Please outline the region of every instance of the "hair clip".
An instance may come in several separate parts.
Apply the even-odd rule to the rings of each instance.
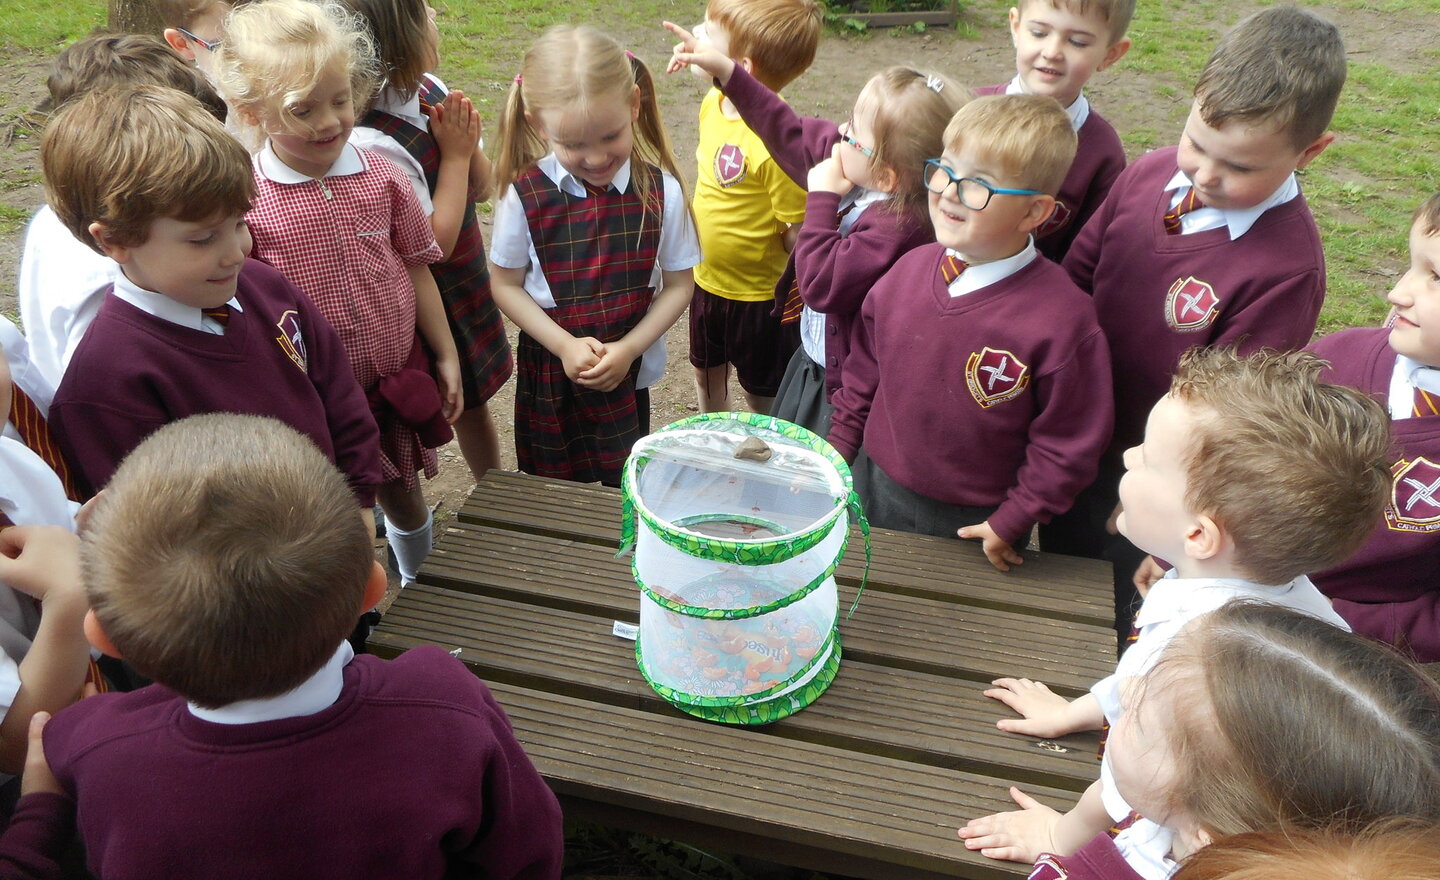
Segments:
[[[625,54],[629,60],[633,61],[638,60],[636,55],[629,49],[625,50]]]
[[[517,73],[514,78],[514,84],[522,84],[523,80],[522,75]]]
[[[938,94],[944,89],[944,81],[938,76],[933,74],[926,76],[925,86]]]

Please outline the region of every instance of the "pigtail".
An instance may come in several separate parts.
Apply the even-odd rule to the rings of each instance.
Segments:
[[[663,194],[663,180],[651,181],[650,165],[656,165],[672,176],[679,185],[682,202],[686,211],[691,211],[689,197],[675,159],[674,149],[662,124],[653,75],[646,64],[636,55],[627,53],[639,93],[639,113],[635,125],[635,135],[632,156],[632,182],[646,207],[647,215],[661,200],[652,195],[652,189],[658,186]],[[672,211],[677,206],[668,206]]]
[[[517,75],[511,87],[499,124],[499,142],[495,166],[497,192],[502,195],[530,166],[546,153],[546,144],[527,120],[522,75]]]

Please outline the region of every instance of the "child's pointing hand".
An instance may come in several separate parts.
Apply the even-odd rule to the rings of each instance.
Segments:
[[[673,22],[665,21],[662,25],[681,41],[673,49],[671,59],[666,68],[666,73],[674,73],[688,66],[693,65],[717,80],[722,88],[728,83],[736,64],[732,59],[715,49],[712,44]]]

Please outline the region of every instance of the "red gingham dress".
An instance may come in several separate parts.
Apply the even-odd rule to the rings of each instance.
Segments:
[[[260,154],[253,160],[257,192],[251,211],[246,216],[254,241],[252,256],[272,265],[309,296],[339,334],[358,383],[369,393],[381,378],[403,368],[416,336],[416,294],[405,269],[438,261],[443,255],[405,174],[380,155],[350,147],[337,166],[359,154],[362,170],[293,183],[271,180],[262,170]],[[435,451],[422,446],[415,431],[393,419],[382,419],[379,426],[383,481],[401,481],[408,490],[419,484],[415,473],[423,468],[427,479],[439,472]]]

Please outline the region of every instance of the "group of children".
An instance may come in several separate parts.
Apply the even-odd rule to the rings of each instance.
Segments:
[[[1030,545],[1113,560],[1120,666],[1085,697],[1068,702],[1033,680],[999,678],[987,693],[1020,714],[1000,728],[1042,737],[1111,726],[1095,785],[1063,816],[1014,790],[1021,811],[972,820],[959,835],[987,856],[1035,862],[1035,877],[1231,877],[1265,857],[1300,859],[1343,838],[1399,847],[1440,819],[1440,690],[1376,639],[1440,661],[1440,466],[1427,458],[1439,436],[1440,348],[1440,194],[1417,211],[1389,325],[1310,341],[1325,290],[1322,242],[1294,174],[1322,153],[1346,71],[1335,27],[1293,6],[1250,15],[1220,41],[1200,77],[1179,145],[1126,162],[1119,138],[1082,93],[1088,78],[1124,57],[1134,0],[1022,0],[1009,14],[1018,74],[1006,84],[970,90],[938,71],[892,66],[869,78],[844,124],[799,116],[778,94],[813,62],[822,22],[814,0],[709,0],[702,26],[679,28],[667,72],[690,68],[714,82],[701,104],[694,201],[686,193],[645,62],[593,27],[552,27],[526,53],[510,86],[491,166],[473,103],[434,77],[440,38],[425,0],[159,0],[165,37],[88,37],[56,60],[42,158],[48,201],[28,233],[20,289],[25,336],[3,322],[6,483],[0,506],[0,702],[0,771],[18,772],[29,734],[34,769],[0,855],[20,876],[42,876],[76,816],[88,868],[98,876],[439,876],[474,869],[495,876],[556,876],[561,852],[559,810],[485,687],[444,654],[417,650],[390,664],[356,656],[347,638],[386,584],[369,551],[377,502],[401,581],[412,581],[431,544],[431,517],[418,482],[453,435],[476,475],[500,462],[488,401],[513,372],[501,312],[517,326],[515,452],[527,473],[616,484],[632,444],[650,429],[648,390],[665,368],[664,333],[686,312],[701,409],[727,409],[730,364],[750,406],[816,430],[846,458],[873,524],[976,541],[1002,571]],[[149,687],[65,706],[108,679],[93,667],[87,641]],[[394,807],[317,833],[325,815],[377,787]],[[473,206],[496,195],[488,259]]]

